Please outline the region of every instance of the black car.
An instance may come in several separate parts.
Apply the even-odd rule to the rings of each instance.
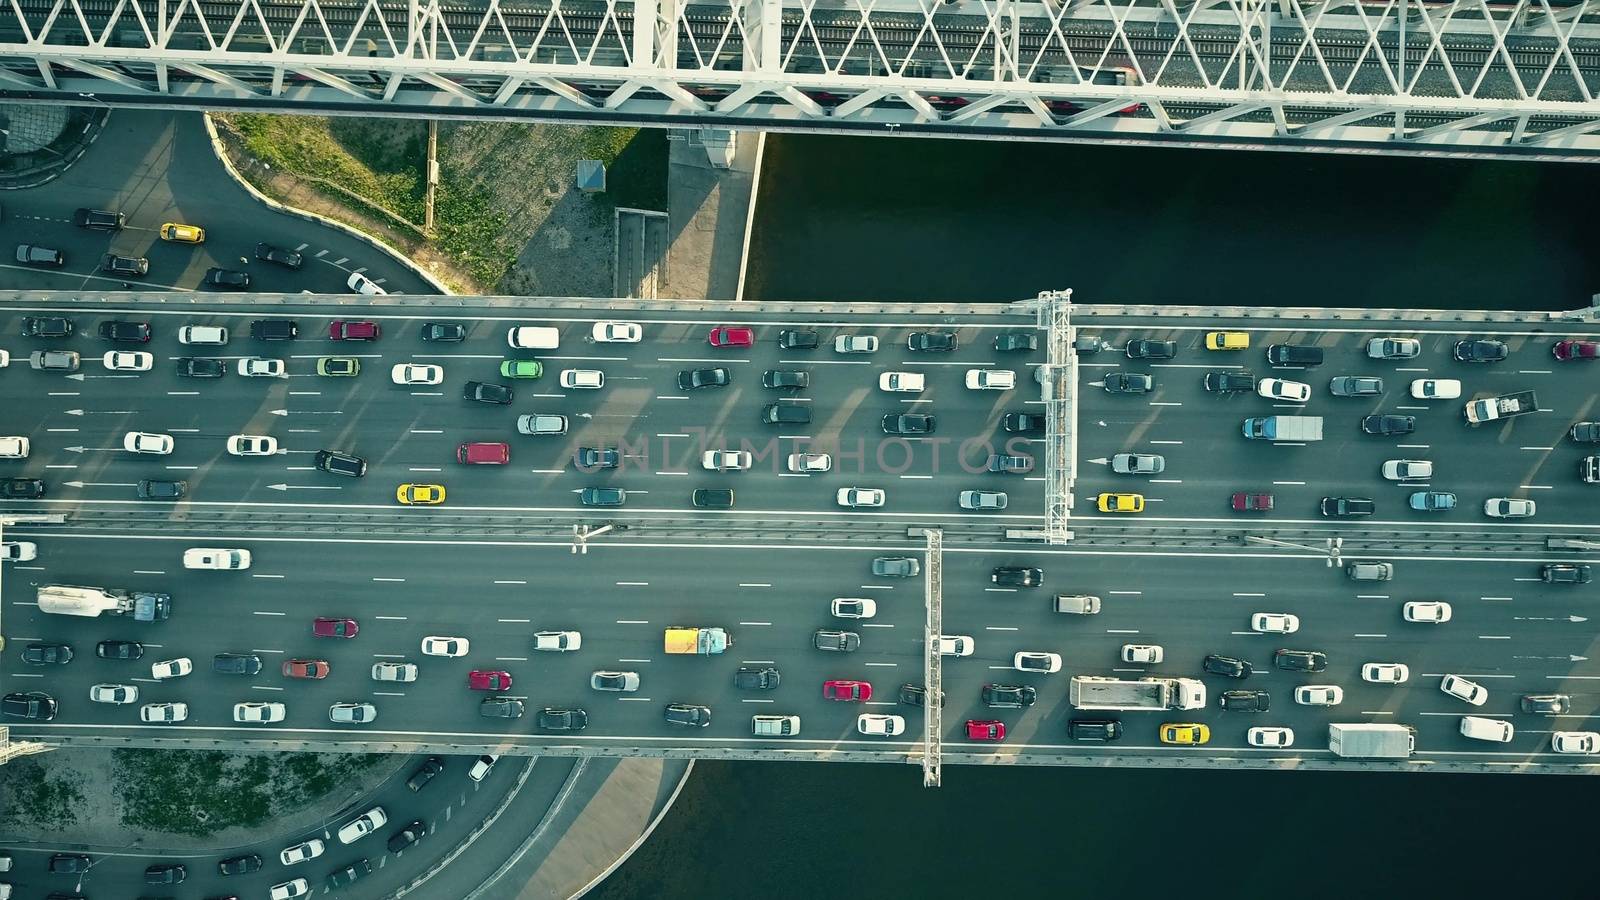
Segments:
[[[1105,742],[1118,740],[1123,732],[1119,721],[1115,720],[1081,719],[1070,719],[1068,725],[1068,735],[1071,739],[1079,741],[1092,741]]]
[[[265,319],[252,321],[250,328],[251,337],[258,340],[273,341],[295,340],[298,334],[298,326],[296,321],[285,319]]]
[[[1225,393],[1253,392],[1256,388],[1256,378],[1250,372],[1230,372],[1214,371],[1206,374],[1203,380],[1204,387],[1208,392]]]
[[[763,386],[770,389],[803,389],[809,387],[809,373],[804,371],[780,370],[769,370],[764,373],[762,380]]]
[[[56,338],[70,337],[74,333],[75,327],[72,320],[62,317],[43,317],[29,316],[24,317],[21,328],[21,334],[25,337]]]
[[[1326,670],[1328,665],[1326,654],[1319,651],[1308,651],[1300,650],[1280,649],[1275,651],[1274,658],[1274,664],[1279,669],[1289,671],[1314,672],[1321,672]]]
[[[226,362],[222,360],[211,358],[184,358],[176,358],[177,374],[182,377],[199,378],[219,378],[225,375],[228,369]]]
[[[888,414],[883,417],[882,426],[884,433],[892,435],[915,435],[930,434],[935,431],[936,423],[934,416],[922,414]]]
[[[808,424],[811,420],[811,408],[807,404],[782,402],[768,404],[763,407],[761,413],[761,421],[767,424]]]
[[[603,469],[619,467],[621,455],[619,450],[614,448],[601,448],[581,447],[575,452],[574,459],[575,465],[581,468],[592,469]]]
[[[1022,434],[1044,434],[1046,427],[1046,419],[1042,415],[1027,413],[1006,413],[1002,419],[1002,428],[1008,432]]]
[[[0,499],[35,499],[45,497],[45,483],[39,479],[15,477],[0,479]]]
[[[680,371],[677,376],[677,385],[680,390],[689,390],[714,386],[718,387],[727,386],[731,381],[729,370],[720,367]]]
[[[591,486],[581,489],[579,498],[582,505],[592,507],[622,507],[626,501],[626,492],[622,488],[596,487]]]
[[[1370,498],[1323,497],[1320,506],[1321,514],[1326,517],[1348,518],[1372,515],[1375,511],[1375,502]]]
[[[900,686],[898,693],[898,701],[903,704],[920,708],[925,707],[927,702],[927,691],[925,685],[910,683],[905,683]],[[939,702],[941,709],[945,704],[945,696],[940,691]]]
[[[819,345],[819,333],[812,330],[796,330],[786,329],[779,332],[777,342],[780,349],[816,349]]]
[[[136,485],[136,494],[140,499],[163,500],[176,500],[185,497],[187,486],[185,481],[177,481],[142,479]]]
[[[1361,421],[1361,428],[1364,433],[1375,435],[1397,435],[1414,433],[1415,427],[1415,417],[1409,415],[1387,414],[1375,414],[1363,417]]]
[[[674,703],[666,705],[664,717],[667,724],[691,727],[707,727],[711,722],[711,709],[707,706],[688,704]]]
[[[1032,332],[1005,332],[994,336],[994,350],[1002,352],[1025,351],[1033,351],[1037,349],[1038,345],[1037,335]]]
[[[87,855],[58,853],[51,856],[48,866],[49,872],[53,874],[81,874],[88,871],[92,864],[92,860]]]
[[[877,557],[872,561],[871,570],[873,575],[881,577],[914,577],[920,573],[920,563],[917,559],[909,557]]]
[[[1492,362],[1507,359],[1508,349],[1506,343],[1496,340],[1463,340],[1455,343],[1452,352],[1454,359],[1465,362]]]
[[[1590,443],[1600,442],[1600,422],[1581,422],[1572,426],[1569,432],[1569,438],[1575,442]]]
[[[692,504],[695,508],[714,509],[728,509],[734,507],[734,492],[730,489],[707,489],[703,488],[694,490],[691,497]]]
[[[1204,658],[1202,667],[1204,672],[1239,679],[1247,678],[1252,674],[1253,668],[1248,662],[1233,658],[1212,654]]]
[[[1138,339],[1129,341],[1126,347],[1126,354],[1128,358],[1139,359],[1169,359],[1175,357],[1177,346],[1175,341],[1167,340]]]
[[[1033,567],[1001,566],[993,569],[991,579],[994,584],[1005,586],[1024,587],[1037,587],[1043,584],[1043,572],[1041,568]]]
[[[186,878],[186,867],[181,864],[160,864],[147,867],[144,874],[145,884],[161,885],[178,884],[183,882]]]
[[[417,792],[427,785],[431,780],[444,771],[445,765],[443,758],[436,756],[428,756],[419,768],[413,772],[406,782],[407,787],[413,792]]]
[[[426,833],[426,824],[421,820],[414,820],[392,835],[387,842],[387,847],[390,853],[398,853],[417,843]]]
[[[123,228],[126,220],[124,214],[114,211],[99,210],[87,208],[79,208],[74,211],[73,221],[76,226],[89,229],[114,231]]]
[[[780,684],[780,674],[778,669],[774,667],[753,667],[745,666],[737,669],[733,679],[734,687],[739,689],[756,690],[769,690],[774,689]]]
[[[220,653],[214,656],[213,671],[220,674],[251,675],[258,674],[262,668],[262,662],[256,654]]]
[[[445,342],[452,343],[464,340],[466,332],[464,325],[452,322],[440,323],[431,322],[422,324],[421,331],[421,339],[425,342]]]
[[[330,873],[325,879],[325,887],[329,889],[339,889],[355,883],[371,874],[373,870],[372,866],[368,860],[364,858],[352,863],[337,871]]]
[[[142,644],[136,641],[116,640],[105,640],[98,643],[96,649],[96,654],[99,658],[108,659],[136,660],[143,656],[144,650]]]
[[[498,718],[521,718],[525,712],[524,700],[515,698],[495,696],[483,698],[480,702],[479,712],[481,717]]]
[[[149,323],[117,320],[109,320],[100,323],[97,330],[100,338],[115,342],[142,343],[148,342],[152,335],[152,329]]]
[[[501,405],[508,405],[513,402],[514,392],[511,387],[496,383],[487,383],[476,381],[469,381],[464,385],[463,394],[463,399],[471,401]]]
[[[317,468],[323,471],[353,477],[360,477],[365,474],[367,467],[367,462],[362,458],[347,453],[335,451],[319,450],[314,457],[314,463]]]
[[[988,683],[981,688],[981,699],[985,705],[992,708],[1023,708],[1032,706],[1036,702],[1037,690],[1032,686]]]
[[[233,290],[245,290],[251,285],[251,277],[248,273],[216,267],[207,269],[202,283],[211,287]]]
[[[824,629],[819,629],[814,634],[814,647],[819,650],[838,652],[853,652],[860,647],[860,637],[858,633]]]
[[[914,351],[952,351],[958,349],[958,338],[955,333],[943,332],[914,332],[909,335],[907,345],[908,349]]]
[[[267,243],[258,243],[255,248],[255,256],[257,260],[269,262],[291,269],[298,270],[303,266],[303,257],[299,252],[275,246]]]
[[[1322,364],[1325,355],[1322,348],[1313,346],[1285,344],[1273,344],[1266,349],[1266,359],[1271,366],[1314,366]]]
[[[1569,712],[1571,707],[1570,696],[1565,694],[1549,694],[1545,695],[1525,695],[1519,700],[1522,712],[1530,714],[1559,715]]]
[[[1221,693],[1219,703],[1220,708],[1226,711],[1263,712],[1269,710],[1270,700],[1268,692],[1263,690],[1229,690]]]
[[[1127,394],[1136,393],[1146,393],[1153,389],[1153,377],[1148,374],[1140,373],[1116,372],[1107,374],[1104,379],[1103,385],[1106,392]]]
[[[1024,474],[1031,471],[1034,467],[1034,460],[1032,456],[996,454],[990,457],[986,467],[988,472],[995,473],[1007,473]]]
[[[25,664],[34,665],[60,665],[69,663],[74,657],[73,649],[69,645],[63,644],[29,644],[23,649],[22,660]]]
[[[4,716],[32,720],[49,721],[55,717],[58,707],[56,700],[44,692],[33,691],[7,693],[0,701],[0,711]]]
[[[101,270],[115,275],[133,277],[141,277],[148,273],[149,264],[147,258],[126,257],[114,254],[107,254],[102,257],[100,266]]]
[[[588,723],[588,717],[585,710],[576,708],[567,709],[557,708],[545,708],[540,711],[537,720],[538,726],[542,729],[550,731],[577,731],[585,729]]]
[[[1542,567],[1541,574],[1541,581],[1550,584],[1588,584],[1591,580],[1591,566],[1578,564],[1547,564]]]
[[[221,860],[218,864],[219,875],[227,876],[252,873],[260,870],[263,866],[263,861],[261,856],[254,854],[249,854]]]

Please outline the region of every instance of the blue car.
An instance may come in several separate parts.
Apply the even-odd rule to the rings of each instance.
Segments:
[[[1449,492],[1427,491],[1417,491],[1409,495],[1408,504],[1412,509],[1422,511],[1440,511],[1454,509],[1457,503],[1456,495]]]

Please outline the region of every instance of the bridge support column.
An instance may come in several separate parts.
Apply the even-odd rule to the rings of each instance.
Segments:
[[[942,530],[929,528],[922,531],[926,541],[925,564],[925,603],[926,607],[925,648],[924,738],[922,759],[924,786],[938,787],[941,779],[942,717],[942,690],[939,639],[942,632]]]

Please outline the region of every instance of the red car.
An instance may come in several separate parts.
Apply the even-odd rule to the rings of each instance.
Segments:
[[[709,335],[709,343],[715,347],[750,347],[753,343],[754,333],[751,328],[742,327],[719,326],[712,329]]]
[[[473,670],[469,674],[469,688],[473,690],[488,691],[502,691],[509,690],[512,685],[512,678],[510,674],[504,671]]]
[[[282,673],[285,677],[309,679],[323,679],[329,674],[329,664],[324,660],[292,659],[282,663]]]
[[[509,444],[494,442],[471,442],[459,444],[457,454],[458,462],[465,464],[485,464],[501,465],[509,463],[510,453]]]
[[[1264,493],[1234,492],[1231,498],[1231,506],[1234,511],[1270,511],[1273,507],[1273,495]]]
[[[358,624],[354,619],[342,618],[319,617],[314,619],[313,626],[313,632],[314,636],[327,637],[352,638],[356,636],[359,630]]]
[[[1003,722],[996,720],[967,720],[965,724],[967,738],[971,740],[996,742],[1003,741],[1006,735],[1006,728]]]
[[[865,682],[849,680],[830,680],[823,683],[823,695],[824,699],[840,701],[859,701],[864,702],[870,700],[872,695],[872,688],[870,684]]]
[[[1552,348],[1552,355],[1559,360],[1600,359],[1600,342],[1584,340],[1573,340],[1569,339],[1557,342]]]
[[[378,323],[369,321],[356,321],[334,320],[329,327],[329,339],[337,341],[370,341],[377,340],[382,332]]]

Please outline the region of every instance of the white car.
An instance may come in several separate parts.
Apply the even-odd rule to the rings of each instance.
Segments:
[[[323,840],[319,838],[313,838],[284,849],[280,853],[280,862],[286,866],[292,865],[320,857],[325,852],[326,846]]]
[[[1297,632],[1300,623],[1298,617],[1292,614],[1259,612],[1253,614],[1251,618],[1251,627],[1254,632],[1266,634],[1287,634]]]
[[[5,368],[9,366],[10,360],[10,355],[8,350],[0,350],[0,368]]]
[[[599,370],[577,369],[565,369],[560,372],[559,380],[562,387],[568,389],[598,389],[604,386],[604,373]]]
[[[533,649],[537,651],[565,652],[579,650],[582,645],[580,631],[542,631],[534,634]]]
[[[1293,696],[1296,704],[1311,706],[1332,706],[1340,704],[1343,699],[1342,687],[1335,685],[1301,685],[1296,688]]]
[[[418,670],[416,664],[407,662],[381,661],[373,664],[370,675],[373,680],[383,682],[413,682],[417,680]]]
[[[832,462],[830,455],[826,453],[794,453],[787,457],[787,467],[790,473],[824,473],[831,470]]]
[[[1409,668],[1405,664],[1370,662],[1363,664],[1360,675],[1364,681],[1372,683],[1389,684],[1398,684],[1406,682],[1409,677]]]
[[[1121,660],[1126,663],[1149,664],[1160,664],[1164,658],[1164,650],[1162,646],[1156,645],[1124,644],[1121,650]]]
[[[963,657],[972,655],[975,645],[973,637],[962,635],[940,635],[939,640],[939,651],[941,656],[948,656]]]
[[[888,392],[906,392],[917,393],[923,391],[925,386],[925,377],[922,373],[910,372],[884,372],[879,375],[879,386],[881,390]]]
[[[1385,461],[1382,465],[1381,472],[1383,479],[1394,481],[1419,480],[1427,480],[1433,477],[1433,462],[1425,460],[1411,460],[1397,459]]]
[[[741,471],[749,469],[753,462],[753,454],[749,451],[737,450],[707,450],[702,457],[702,469],[717,471]]]
[[[256,358],[252,357],[240,359],[237,364],[237,374],[243,377],[283,377],[287,374],[285,360],[273,358]]]
[[[846,507],[880,507],[884,505],[886,497],[885,493],[882,489],[862,488],[839,488],[836,493],[836,501],[838,505]]]
[[[594,342],[601,343],[635,343],[640,341],[642,337],[642,330],[639,324],[629,322],[601,321],[594,324],[592,328],[591,337]]]
[[[839,335],[835,340],[834,350],[838,353],[873,353],[878,349],[878,337],[869,335]]]
[[[1373,338],[1368,341],[1366,351],[1369,358],[1378,359],[1407,359],[1419,356],[1422,349],[1419,340],[1412,338]]]
[[[378,712],[374,704],[367,702],[339,702],[330,705],[329,712],[329,720],[334,723],[343,724],[353,724],[370,723],[376,719]]]
[[[1311,394],[1310,384],[1274,378],[1261,378],[1256,385],[1259,396],[1269,399],[1301,403],[1308,402]]]
[[[337,834],[339,841],[344,844],[350,844],[383,827],[389,821],[385,810],[380,806],[376,806],[354,819],[344,824],[338,829]]]
[[[185,676],[190,674],[193,670],[192,661],[188,658],[177,658],[169,660],[155,662],[151,666],[152,678],[159,681]]]
[[[1521,518],[1534,516],[1536,512],[1536,502],[1530,499],[1512,498],[1492,498],[1484,502],[1484,515],[1497,518]]]
[[[229,436],[226,447],[228,454],[236,456],[267,456],[276,455],[279,451],[277,439],[271,436],[247,435],[240,435]]]
[[[1015,386],[1015,372],[1011,370],[991,369],[968,369],[965,374],[965,384],[968,389],[979,390],[1012,390]]]
[[[305,896],[309,893],[309,881],[302,876],[289,881],[272,885],[269,894],[269,900],[293,900]]]
[[[1402,610],[1403,618],[1406,622],[1421,623],[1441,623],[1450,621],[1452,613],[1450,603],[1439,601],[1410,601],[1405,603]]]
[[[139,694],[138,687],[134,685],[112,684],[103,683],[91,686],[89,698],[92,702],[119,705],[137,702]]]
[[[167,455],[171,453],[174,447],[174,440],[171,435],[162,433],[126,432],[123,442],[123,446],[126,451],[135,453],[161,455]]]
[[[858,733],[871,736],[897,736],[903,733],[905,729],[905,721],[903,717],[896,715],[862,713],[858,716],[857,725]]]
[[[1247,741],[1250,746],[1272,748],[1282,748],[1292,746],[1294,739],[1293,730],[1287,727],[1251,727],[1247,733]]]
[[[850,619],[869,619],[874,617],[876,613],[876,601],[869,598],[834,598],[831,603],[831,614],[836,617]]]
[[[38,549],[36,542],[26,541],[7,541],[0,544],[0,561],[13,562],[22,562],[34,560],[37,556]]]
[[[391,379],[394,384],[407,386],[416,385],[438,385],[442,384],[444,377],[443,367],[438,365],[401,363],[393,366],[391,370]]]
[[[274,723],[283,721],[286,716],[286,705],[281,702],[257,701],[235,703],[233,709],[233,720],[238,723]]]
[[[1019,651],[1013,656],[1013,669],[1025,672],[1052,673],[1058,672],[1062,666],[1062,659],[1059,654],[1051,652],[1041,652]]]
[[[498,754],[482,754],[474,761],[467,774],[468,778],[475,783],[480,782],[490,773],[498,758]]]
[[[638,673],[608,670],[597,670],[591,673],[591,689],[608,692],[625,692],[630,693],[638,691],[641,681]]]
[[[108,370],[117,371],[132,371],[137,372],[150,371],[153,366],[153,354],[143,351],[114,351],[107,351],[103,357],[103,364]]]
[[[31,442],[29,438],[24,436],[6,436],[0,438],[0,458],[9,458],[14,459],[27,458],[30,452]]]
[[[460,657],[466,655],[470,649],[469,639],[462,637],[428,636],[421,641],[421,651],[424,655],[450,657]]]
[[[147,703],[142,706],[140,712],[140,721],[147,723],[174,723],[186,721],[189,707],[184,702],[164,702],[162,703]]]
[[[352,272],[347,282],[348,290],[364,295],[386,295],[387,291],[360,272]]]
[[[1476,706],[1482,706],[1487,700],[1487,690],[1482,685],[1456,675],[1445,675],[1440,682],[1440,689],[1446,694]]]
[[[1410,384],[1409,392],[1411,397],[1415,399],[1458,399],[1461,394],[1461,381],[1454,379],[1415,379]]]
[[[245,549],[200,548],[186,549],[183,555],[183,566],[187,569],[218,570],[242,570],[250,568],[252,559],[251,552]]]
[[[1475,739],[1503,743],[1509,743],[1514,738],[1514,725],[1507,721],[1475,716],[1462,716],[1460,723],[1460,732],[1463,736]]]
[[[1600,733],[1580,731],[1557,731],[1552,734],[1552,748],[1556,753],[1589,755],[1600,752]]]

